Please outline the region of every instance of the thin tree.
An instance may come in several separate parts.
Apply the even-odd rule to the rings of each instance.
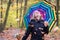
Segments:
[[[28,0],[24,0],[24,15],[26,13],[27,5]]]
[[[3,7],[2,8],[3,2],[2,4],[3,0],[1,0],[1,10],[0,19],[1,17],[0,22],[1,22],[0,25],[0,30],[1,32],[2,24],[2,15],[3,11],[2,13]]]
[[[9,0],[8,5],[7,7],[5,16],[4,21],[2,25],[1,32],[3,31],[6,25],[7,20],[9,12],[10,4],[11,4],[11,0]]]
[[[24,12],[23,17],[25,15],[27,7],[28,0],[24,0]],[[24,25],[23,20],[22,22],[22,28]]]
[[[57,21],[57,26],[60,26],[58,25],[59,21],[58,13],[59,9],[59,0],[56,0],[56,9]]]
[[[16,19],[19,19],[18,18],[18,0],[16,0],[16,7],[17,5],[16,10]],[[19,25],[18,22],[19,24],[18,20],[17,21],[17,28]]]
[[[20,6],[20,11],[19,22],[19,28],[21,26],[20,23],[22,15],[22,6],[23,0],[20,0],[21,8]]]

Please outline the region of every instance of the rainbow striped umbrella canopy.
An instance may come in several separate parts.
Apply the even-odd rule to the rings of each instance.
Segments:
[[[48,21],[49,25],[49,30],[51,30],[51,27],[52,29],[54,22],[55,24],[56,19],[56,15],[54,11],[54,9],[52,9],[51,5],[46,2],[39,2],[35,4],[34,4],[31,6],[29,8],[26,13],[24,17],[24,23],[26,27],[27,28],[31,18],[34,13],[33,12],[37,10],[39,11],[45,21]]]

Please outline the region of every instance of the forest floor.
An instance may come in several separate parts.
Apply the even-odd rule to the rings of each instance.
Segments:
[[[0,40],[22,40],[23,35],[24,37],[25,29],[13,28],[9,28],[5,30],[1,33],[0,34]],[[60,30],[59,30],[55,32],[50,32],[45,38],[44,40],[60,40]],[[27,40],[30,40],[31,36],[30,34],[29,37],[28,36]]]

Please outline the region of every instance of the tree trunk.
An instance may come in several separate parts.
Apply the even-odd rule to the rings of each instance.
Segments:
[[[10,6],[11,3],[11,0],[9,0],[6,12],[3,24],[2,25],[1,31],[3,31],[6,25],[7,20],[9,12],[8,14]]]
[[[27,5],[28,0],[24,0],[24,15],[26,13]]]
[[[0,31],[1,33],[2,23],[2,14],[3,6],[2,8],[3,3],[2,5],[3,1],[4,0],[1,0],[1,10],[0,19],[1,17],[0,22],[1,22],[0,25]]]
[[[59,21],[58,15],[59,7],[59,0],[56,0],[56,9],[57,21],[57,26],[60,26],[58,25]]]
[[[20,11],[19,22],[19,27],[21,27],[21,22],[20,24],[21,19],[22,15],[21,17],[22,13],[22,4],[23,0],[20,0],[21,8],[20,6]]]
[[[25,15],[27,7],[27,4],[28,0],[24,0],[24,12],[23,17]],[[24,25],[23,20],[22,22],[22,28]]]

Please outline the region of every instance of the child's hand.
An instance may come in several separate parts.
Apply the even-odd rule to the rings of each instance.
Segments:
[[[43,34],[44,34],[44,32],[40,32]]]
[[[49,26],[48,25],[48,22],[46,20],[44,23],[45,27]]]
[[[34,25],[30,25],[28,26],[34,27]]]

